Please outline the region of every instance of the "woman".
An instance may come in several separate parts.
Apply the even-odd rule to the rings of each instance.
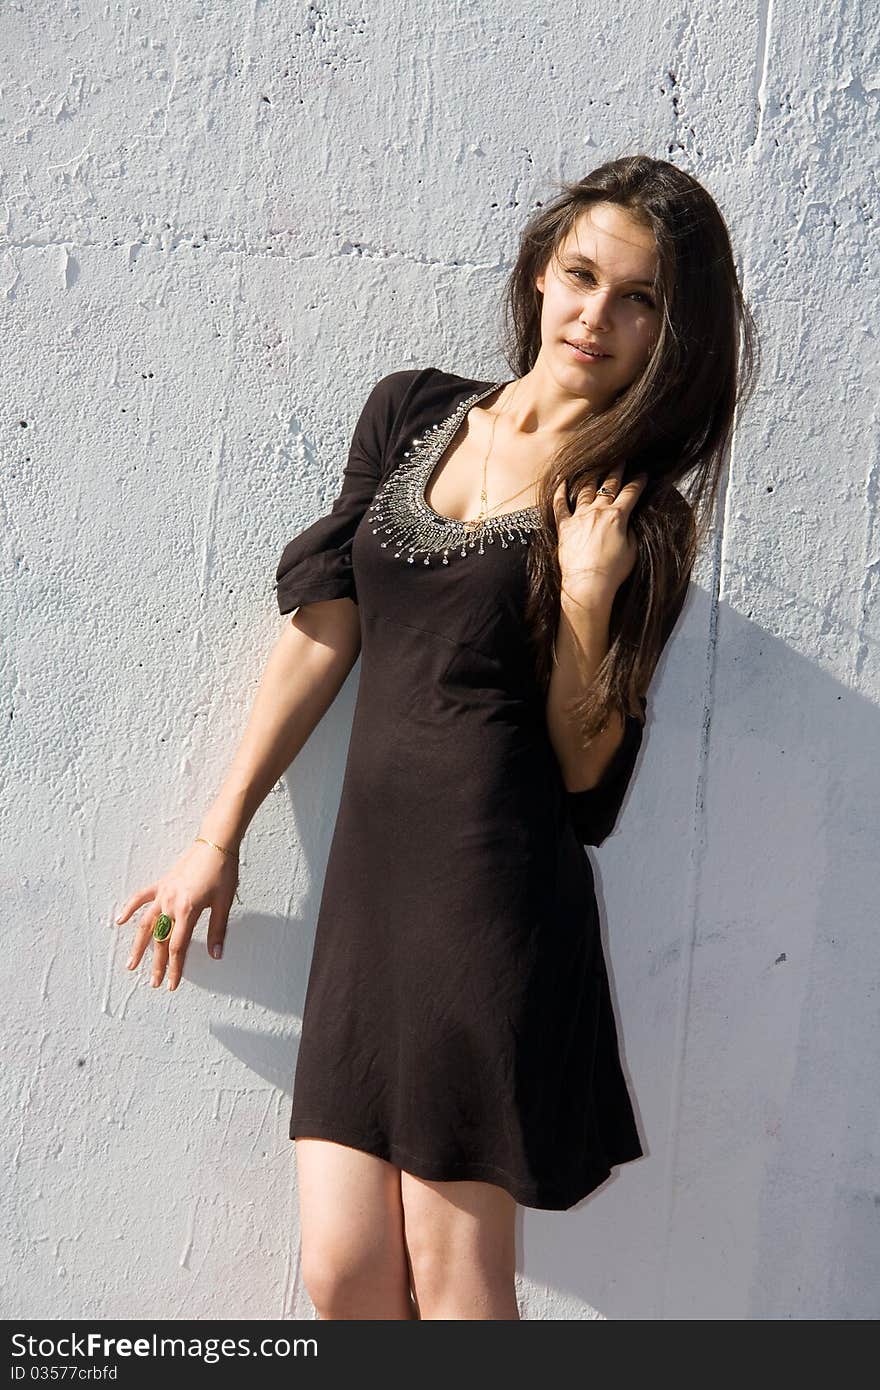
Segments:
[[[296,1139],[304,1279],[321,1318],[515,1318],[515,1205],[567,1210],[642,1150],[620,1061],[586,843],[598,846],[614,828],[641,744],[649,682],[681,609],[722,471],[734,410],[753,374],[755,327],[741,296],[726,229],[715,203],[693,178],[669,163],[637,155],[603,165],[530,218],[506,293],[509,381],[481,381],[430,367],[391,372],[376,384],[361,412],[334,507],[286,544],[276,571],[278,609],[291,617],[270,657],[239,752],[196,841],[164,877],[130,898],[117,921],[145,905],[129,967],[135,968],[153,937],[153,983],[177,987],[196,920],[209,907],[208,948],[219,956],[238,877],[237,850],[255,810],[306,741],[361,654],[360,681],[342,795],[327,866],[298,1053],[289,1137]],[[675,485],[690,478],[689,500]]]

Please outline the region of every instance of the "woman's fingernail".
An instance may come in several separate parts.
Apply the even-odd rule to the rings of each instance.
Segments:
[[[212,956],[216,959],[220,958],[222,954],[222,946],[218,943],[212,946],[211,951]]]

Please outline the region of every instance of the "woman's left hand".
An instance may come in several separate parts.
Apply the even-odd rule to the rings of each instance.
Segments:
[[[579,603],[592,603],[610,606],[619,587],[631,573],[637,557],[637,544],[629,528],[629,517],[646,484],[648,474],[640,473],[623,487],[621,483],[625,465],[621,463],[605,477],[601,485],[611,490],[614,496],[599,493],[595,483],[582,487],[573,510],[567,501],[565,481],[561,482],[552,498],[558,533],[558,553],[563,585],[567,595]]]

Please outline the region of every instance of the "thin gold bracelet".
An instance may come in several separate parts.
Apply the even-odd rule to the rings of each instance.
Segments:
[[[219,845],[203,836],[196,836],[194,841],[204,843],[218,850],[226,856],[232,858],[238,865],[239,859],[238,853],[230,850]],[[234,894],[236,900],[241,903],[237,888],[237,885]]]
[[[218,850],[225,855],[234,859],[238,858],[237,852],[228,849],[200,835],[195,837],[195,841],[204,843]]]

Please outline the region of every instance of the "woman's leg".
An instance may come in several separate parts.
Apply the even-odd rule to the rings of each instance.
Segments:
[[[366,1319],[413,1320],[417,1315],[410,1295],[410,1271],[404,1238],[399,1169],[382,1159],[332,1141],[305,1137],[295,1139],[301,1227],[303,1280],[321,1320]]]
[[[400,1176],[405,1238],[412,1270],[414,1291],[421,1320],[520,1319],[515,1290],[515,1198],[495,1184],[473,1181],[429,1182],[401,1170]]]

